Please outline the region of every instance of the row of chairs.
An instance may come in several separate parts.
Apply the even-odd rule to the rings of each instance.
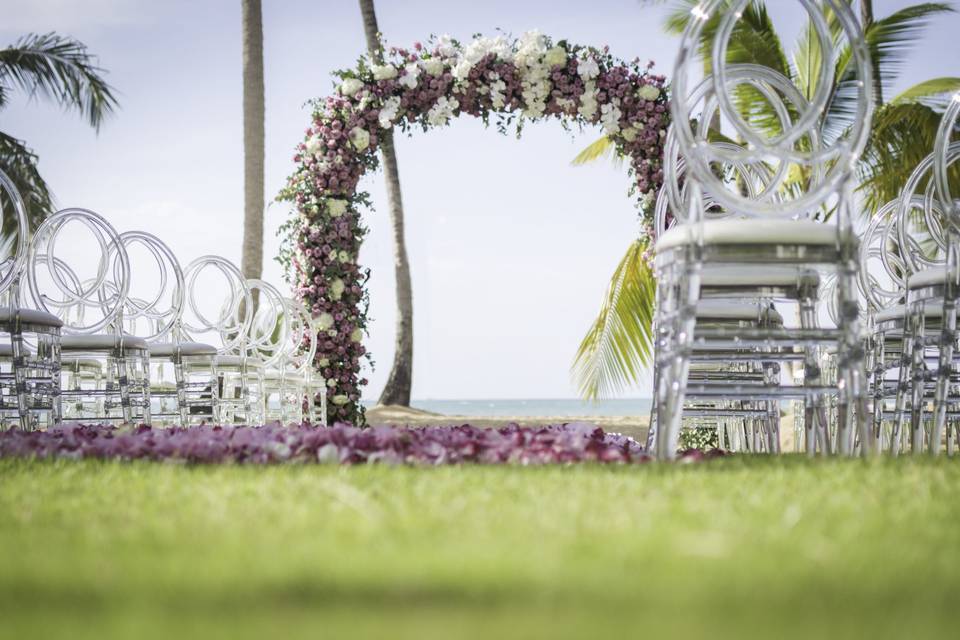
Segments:
[[[267,421],[326,423],[326,385],[312,365],[317,346],[318,326],[305,307],[262,280],[245,278],[232,262],[212,254],[195,259],[183,269],[175,255],[159,238],[142,231],[117,232],[104,217],[85,209],[63,209],[48,217],[29,235],[25,205],[13,182],[0,171],[0,198],[5,210],[16,216],[17,236],[9,256],[0,265],[0,293],[6,301],[0,312],[0,331],[9,337],[0,344],[0,422],[4,427],[39,428],[66,421],[184,425],[201,423],[230,424],[262,424]]]
[[[781,450],[781,411],[788,400],[796,407],[797,446],[809,454],[866,454],[885,447],[896,454],[907,437],[915,450],[939,451],[947,422],[960,420],[960,378],[955,371],[959,205],[949,190],[948,170],[960,153],[953,139],[960,104],[955,100],[944,115],[934,152],[917,170],[898,201],[885,207],[862,234],[857,228],[855,168],[868,139],[873,108],[873,75],[862,29],[847,2],[803,3],[824,55],[812,96],[805,93],[789,78],[766,66],[727,63],[727,46],[747,1],[705,0],[684,34],[674,73],[671,127],[665,144],[664,185],[657,203],[657,233],[654,262],[658,282],[655,339],[654,401],[648,445],[661,459],[675,457],[681,428],[716,428],[722,445],[775,453]],[[838,80],[852,99],[844,127],[825,127]],[[693,85],[702,70],[697,58],[708,23],[713,30],[712,73]],[[744,100],[766,101],[776,118],[755,117],[740,110]],[[878,287],[875,260],[895,286]],[[797,321],[791,324],[780,313],[794,308]],[[841,50],[851,53],[841,66],[835,58]]]

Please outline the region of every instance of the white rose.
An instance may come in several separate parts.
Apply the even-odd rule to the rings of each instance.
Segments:
[[[434,77],[442,75],[444,71],[444,64],[442,60],[438,58],[431,58],[421,61],[425,72]]]
[[[341,84],[339,88],[341,95],[350,97],[356,94],[359,90],[363,88],[364,84],[361,80],[354,78],[346,78]]]
[[[638,90],[638,96],[642,99],[650,101],[656,100],[660,95],[660,90],[656,86],[650,85],[645,85]]]
[[[328,260],[332,261],[336,260],[338,255],[336,250],[331,250],[328,255]]]
[[[312,156],[317,154],[319,152],[322,145],[322,139],[318,136],[313,136],[305,142],[305,149],[307,153]]]
[[[326,383],[329,388],[332,388],[336,386],[336,381],[333,379],[327,380],[327,383]]]
[[[355,127],[350,131],[349,136],[351,143],[357,151],[364,151],[369,145],[370,135],[368,131],[359,127]]]
[[[345,290],[345,284],[342,279],[338,278],[331,283],[330,288],[330,295],[333,300],[339,300]]]
[[[320,330],[326,330],[333,326],[334,319],[330,313],[326,313],[326,312],[319,315],[317,319],[317,325]]]
[[[350,261],[350,255],[347,251],[343,250],[341,250],[340,252],[339,250],[338,258],[340,262],[344,262],[345,263]]]
[[[564,48],[560,46],[555,46],[547,51],[544,58],[545,63],[550,66],[555,66],[565,64],[567,60],[567,54]]]
[[[362,330],[359,328],[355,328],[351,334],[351,340],[354,342],[361,342],[362,338]]]
[[[636,140],[637,133],[636,129],[632,128],[628,128],[621,131],[622,137],[629,142]]]
[[[322,367],[326,367],[329,366],[330,362],[328,358],[323,358],[318,361],[318,366]]]
[[[331,198],[327,200],[326,208],[329,215],[334,218],[340,217],[342,215],[347,211],[349,204],[347,200]]]
[[[335,395],[332,399],[332,404],[340,406],[345,405],[349,400],[346,395]]]
[[[327,331],[327,335],[332,338],[336,337],[338,333],[336,329],[331,329]]]
[[[466,80],[473,66],[468,60],[461,60],[458,64],[454,66],[451,72],[456,79],[461,81]]]
[[[372,73],[375,80],[383,80],[396,78],[398,74],[397,68],[392,65],[386,64],[388,65],[372,65],[371,68]]]

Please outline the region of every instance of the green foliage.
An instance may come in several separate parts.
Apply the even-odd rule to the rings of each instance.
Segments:
[[[646,240],[636,240],[630,246],[615,270],[597,318],[580,344],[572,369],[581,394],[586,399],[596,399],[613,394],[628,385],[637,383],[650,359],[652,348],[652,326],[656,289],[652,272],[645,258]]]
[[[691,428],[683,429],[679,435],[679,450],[692,450],[709,451],[717,448],[719,444],[718,434],[714,427],[706,426],[699,426]]]
[[[96,58],[88,52],[84,44],[72,38],[53,33],[41,34],[30,34],[21,38],[13,45],[0,50],[0,110],[6,105],[13,90],[20,89],[31,99],[39,97],[51,100],[66,110],[76,111],[97,131],[106,117],[118,106],[113,90],[103,77],[104,71],[96,65]],[[35,225],[53,210],[52,193],[37,169],[37,156],[21,141],[0,131],[0,168],[11,177],[27,204],[27,214],[30,221]],[[12,210],[8,202],[2,202],[4,227],[2,231],[5,237],[11,232]]]

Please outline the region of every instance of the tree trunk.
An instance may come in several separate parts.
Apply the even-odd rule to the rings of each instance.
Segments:
[[[379,135],[395,248],[395,267],[397,318],[394,361],[386,385],[379,399],[379,404],[410,406],[413,356],[413,313],[411,277],[404,236],[404,218],[398,170],[392,131],[386,130]],[[379,63],[383,61],[379,33],[373,0],[359,0],[369,53],[372,61]]]
[[[872,61],[873,84],[875,107],[880,107],[883,103],[883,97],[882,76],[880,68],[875,61]],[[872,0],[860,0],[861,17],[861,21],[864,32],[874,21],[873,8],[873,4]]]
[[[263,220],[265,204],[264,191],[265,102],[264,91],[262,14],[260,0],[242,0],[242,53],[243,109],[244,183],[244,225],[241,268],[246,278],[259,278],[262,272],[263,258]]]

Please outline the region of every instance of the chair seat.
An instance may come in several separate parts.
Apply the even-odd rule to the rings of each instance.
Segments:
[[[877,313],[875,317],[875,322],[884,322],[896,319],[900,319],[904,318],[906,311],[906,305],[899,305],[887,308]],[[928,302],[924,304],[924,313],[927,317],[938,318],[943,316],[943,307],[942,302]]]
[[[90,335],[71,335],[63,336],[61,340],[61,351],[106,351],[120,348],[120,338],[114,334],[92,334]],[[147,344],[144,339],[133,336],[123,335],[123,348],[147,350]]]
[[[932,286],[943,284],[946,280],[947,274],[947,270],[946,266],[939,266],[930,268],[920,271],[913,275],[908,280],[908,288],[912,290]]]
[[[229,354],[222,354],[216,356],[214,359],[215,366],[222,367],[239,367],[243,365],[244,360],[241,356]],[[246,363],[249,368],[262,367],[262,361],[256,358],[250,358],[246,358]]]
[[[820,278],[817,272],[805,269],[790,267],[770,267],[718,265],[705,267],[701,274],[701,286],[725,287],[776,286],[783,286],[806,285],[815,286],[819,284]]]
[[[217,348],[208,344],[193,342],[184,342],[179,344],[180,351],[181,355],[188,356],[213,356],[217,355]],[[162,357],[172,357],[176,351],[178,345],[175,343],[152,343],[148,345],[151,356]]]
[[[753,218],[751,219],[727,219],[704,221],[703,226],[703,244],[724,245],[734,245],[743,244],[752,245],[771,244],[833,246],[837,241],[837,226],[806,220],[786,220]],[[679,224],[669,230],[661,236],[656,244],[657,253],[695,242],[694,225]]]
[[[63,321],[56,316],[47,312],[33,309],[20,308],[19,313],[22,322],[44,326],[57,327],[63,327]],[[13,316],[9,307],[0,307],[0,323],[5,323],[10,322]]]
[[[765,315],[773,323],[782,323],[782,317],[775,309],[755,303],[746,303],[737,301],[719,300],[700,300],[697,305],[697,318],[701,320],[757,320]]]

